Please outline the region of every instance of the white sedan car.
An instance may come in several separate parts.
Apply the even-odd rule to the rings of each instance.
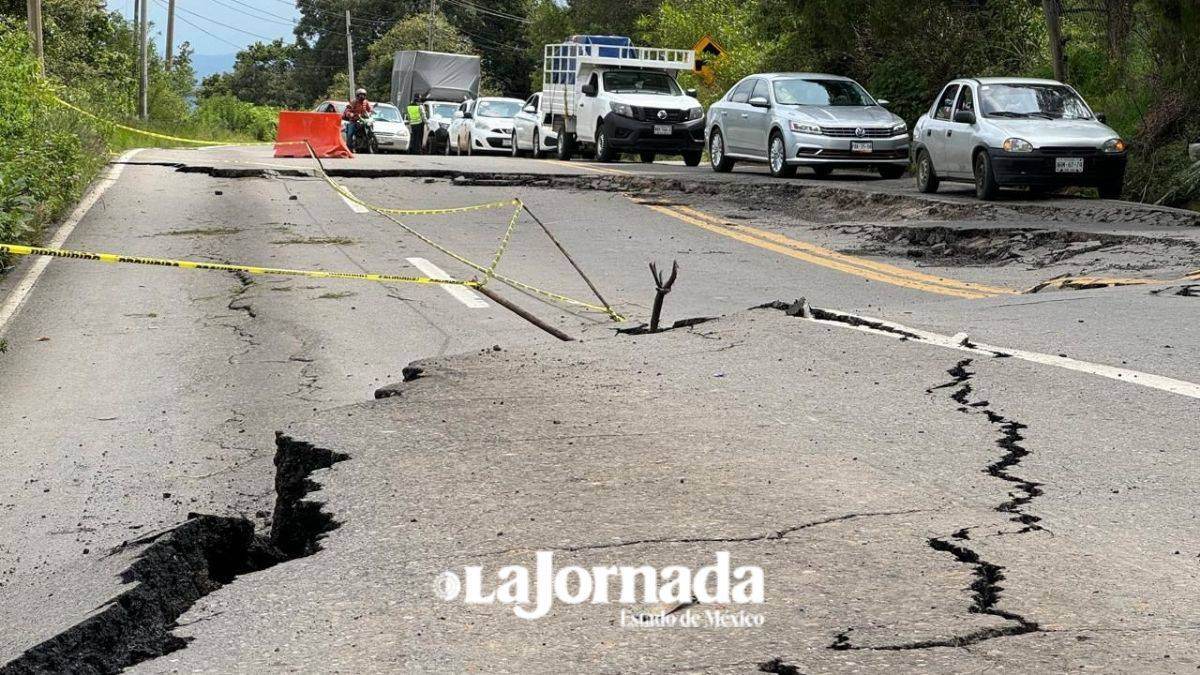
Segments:
[[[380,150],[387,151],[408,152],[410,145],[410,130],[397,107],[389,104],[380,103],[375,105],[372,116],[374,132],[378,142]]]
[[[458,154],[472,154],[476,152],[510,152],[513,118],[522,110],[523,102],[518,99],[494,97],[484,97],[473,101],[466,101],[455,114],[455,119],[450,128],[452,142]]]

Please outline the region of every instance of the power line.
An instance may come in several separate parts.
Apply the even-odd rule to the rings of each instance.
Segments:
[[[523,23],[532,23],[530,19],[512,14],[479,6],[467,0],[446,0],[459,6],[472,9],[480,13]]]
[[[297,21],[294,19],[262,10],[237,0],[228,0],[251,10],[265,16],[253,14],[245,9],[241,9],[227,4],[221,0],[214,0],[212,1],[227,8],[258,20],[272,23],[290,25],[296,25]]]

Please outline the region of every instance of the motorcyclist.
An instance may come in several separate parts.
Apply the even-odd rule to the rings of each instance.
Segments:
[[[355,99],[349,102],[343,114],[343,119],[347,121],[345,132],[347,146],[353,148],[353,140],[359,126],[358,122],[361,118],[370,116],[373,111],[373,107],[367,99],[367,91],[363,88],[358,88],[355,93]]]

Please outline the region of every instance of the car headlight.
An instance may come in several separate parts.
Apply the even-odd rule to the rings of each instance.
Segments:
[[[632,107],[628,104],[616,102],[610,102],[610,109],[614,114],[626,117],[634,117]]]
[[[1006,152],[1023,153],[1028,153],[1033,151],[1033,147],[1032,144],[1025,140],[1020,138],[1008,138],[1003,142],[1002,147]]]
[[[821,130],[819,126],[812,124],[795,121],[789,121],[789,129],[794,132],[815,135],[821,135]]]
[[[687,120],[694,120],[701,119],[704,115],[702,107],[697,106],[689,109]]]
[[[902,134],[907,133],[908,128],[906,122],[900,122],[892,127],[891,132],[894,135],[898,135]]]
[[[1127,147],[1126,143],[1121,138],[1114,138],[1105,142],[1102,147],[1103,152],[1113,154],[1122,153],[1126,151]]]

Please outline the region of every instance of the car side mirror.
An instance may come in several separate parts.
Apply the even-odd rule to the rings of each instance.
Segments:
[[[880,107],[887,107],[890,103],[890,101],[885,99],[877,99],[876,102]]]
[[[760,96],[751,97],[748,102],[750,106],[761,108],[770,108],[770,103],[768,99]]]
[[[464,112],[462,117],[464,118],[462,119],[473,119],[473,113],[469,112]]]
[[[532,114],[537,112],[536,111],[536,107],[533,105],[528,105],[523,108],[523,112]]]
[[[976,124],[976,116],[972,111],[960,110],[954,113],[953,117],[953,121],[957,123],[970,124]]]
[[[1096,120],[1103,124],[1107,124],[1107,117],[1106,113],[1100,112],[1094,112]]]
[[[595,97],[597,94],[597,87],[590,83],[586,83],[581,87],[581,91],[585,96],[590,97]]]
[[[686,96],[693,98],[697,97],[698,93],[697,89],[693,88],[689,88],[684,91]]]

